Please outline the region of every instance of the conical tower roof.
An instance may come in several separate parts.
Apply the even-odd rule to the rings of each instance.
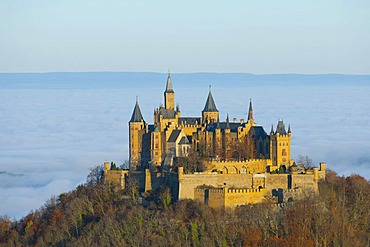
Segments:
[[[276,130],[276,133],[281,134],[285,134],[283,135],[287,134],[283,120],[279,120],[278,123]]]
[[[206,101],[205,108],[204,106],[203,112],[218,112],[217,108],[214,101],[211,91],[211,88],[210,88],[207,100]]]
[[[165,93],[174,93],[174,92],[171,79],[170,72],[169,70],[168,75],[166,87]]]
[[[132,114],[132,118],[131,116],[130,122],[139,122],[144,121],[140,108],[138,103],[138,99],[136,99],[136,102],[133,113]]]
[[[226,124],[226,129],[230,129],[229,119],[229,115],[227,113]]]

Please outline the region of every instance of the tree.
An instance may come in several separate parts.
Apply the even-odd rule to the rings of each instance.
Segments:
[[[103,165],[100,165],[90,168],[90,172],[87,177],[87,182],[91,184],[95,184],[99,183],[103,181],[104,175]]]
[[[133,176],[129,176],[127,180],[127,189],[129,192],[131,196],[133,201],[136,202],[137,196],[138,198],[139,188],[139,183],[137,179],[132,177]]]
[[[298,156],[297,163],[303,165],[306,170],[311,169],[313,164],[313,162],[311,158],[307,155],[301,155],[301,154]]]

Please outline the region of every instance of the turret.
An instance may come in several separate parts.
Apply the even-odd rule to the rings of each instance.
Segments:
[[[286,170],[291,164],[290,163],[290,158],[291,154],[290,150],[291,142],[291,130],[289,125],[288,132],[286,131],[285,126],[283,120],[279,120],[277,126],[275,133],[272,126],[272,128],[270,134],[270,158],[271,156],[273,166],[285,166]]]
[[[151,132],[151,164],[154,165],[159,166],[161,165],[162,157],[162,135],[158,128],[158,126],[156,126],[154,130],[154,131]]]
[[[143,136],[146,132],[146,124],[144,120],[139,106],[138,100],[136,97],[136,101],[132,116],[129,122],[129,151],[130,169],[132,170],[136,170],[137,166],[141,164],[142,142],[142,138]]]
[[[172,84],[170,73],[170,70],[168,73],[166,88],[164,93],[165,103],[165,109],[170,109],[174,110],[175,108],[175,94],[173,89]]]
[[[211,92],[211,86],[209,89],[209,93],[206,101],[205,106],[202,112],[203,121],[204,121],[208,123],[213,122],[217,122],[219,119],[219,111],[218,111]]]

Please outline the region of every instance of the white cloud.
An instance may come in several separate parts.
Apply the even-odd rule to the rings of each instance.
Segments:
[[[137,94],[145,120],[152,124],[153,109],[162,101],[166,75],[156,74],[92,74],[86,78],[73,74],[64,77],[57,74],[52,76],[53,80],[40,74],[29,84],[27,77],[16,80],[5,88],[0,86],[0,172],[7,170],[8,174],[0,173],[0,213],[19,218],[33,209],[40,207],[50,196],[69,191],[85,180],[90,167],[101,164],[105,161],[115,161],[118,165],[128,158],[128,124]],[[291,124],[293,133],[292,148],[293,159],[300,154],[308,154],[316,163],[326,160],[328,168],[335,170],[340,174],[358,173],[370,179],[370,156],[367,150],[370,150],[368,125],[370,118],[367,107],[370,103],[370,86],[368,77],[333,80],[330,76],[304,77],[258,76],[230,74],[211,75],[207,74],[173,74],[172,78],[175,91],[183,116],[200,116],[208,93],[208,85],[212,83],[212,92],[222,120],[229,113],[230,117],[245,118],[248,110],[249,98],[253,99],[255,119],[268,133],[272,123],[276,126],[277,118],[283,118],[286,124]]]

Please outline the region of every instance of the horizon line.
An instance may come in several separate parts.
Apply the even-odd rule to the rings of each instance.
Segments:
[[[186,72],[175,72],[171,71],[171,74],[240,74],[257,76],[276,75],[294,75],[315,76],[319,75],[332,76],[370,76],[370,72],[369,74],[336,73],[298,73],[294,72],[288,73],[290,72],[278,73],[261,73],[239,72],[220,72],[208,71]],[[93,73],[131,73],[136,74],[140,73],[155,74],[168,74],[168,71],[161,72],[153,71],[116,71],[102,70],[100,71],[56,71],[34,72],[0,72],[0,74],[55,74],[59,73],[68,74],[72,74]]]

